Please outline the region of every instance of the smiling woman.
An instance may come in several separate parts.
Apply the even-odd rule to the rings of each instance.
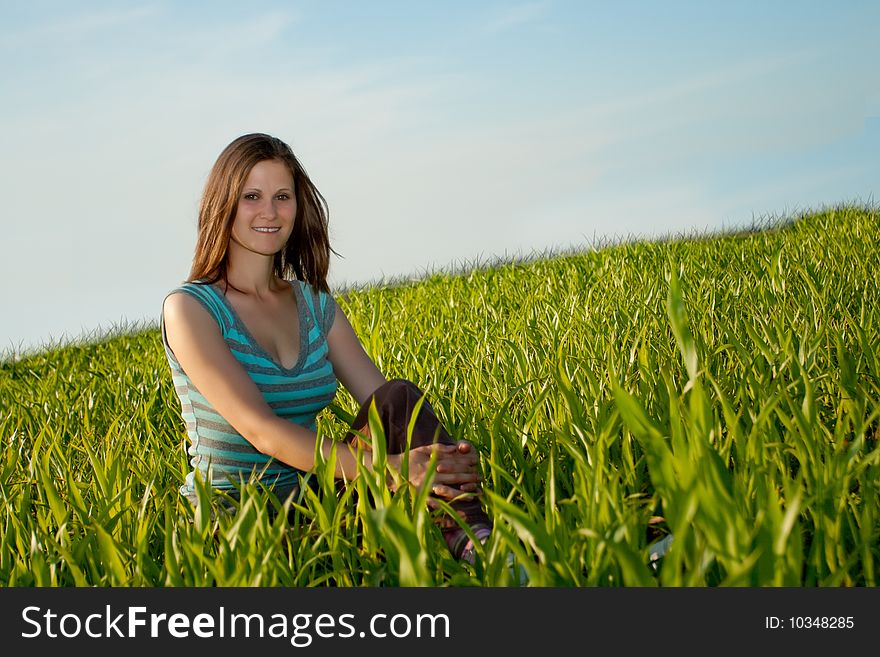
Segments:
[[[241,248],[264,255],[272,256],[283,248],[287,241],[293,228],[297,205],[293,193],[293,180],[290,169],[280,160],[264,160],[254,165],[245,182],[244,189],[236,213],[231,232],[230,258]]]
[[[345,315],[331,296],[326,280],[330,253],[326,204],[286,143],[262,133],[237,138],[221,153],[210,174],[200,208],[196,252],[188,281],[165,297],[161,334],[190,440],[191,471],[180,491],[196,505],[195,474],[235,497],[237,484],[256,476],[282,501],[298,491],[302,475],[315,467],[317,415],[333,400],[339,380],[362,406],[337,454],[335,477],[350,480],[358,475],[358,458],[369,471],[373,467],[369,444],[368,410],[374,401],[386,436],[389,465],[399,472],[407,443],[407,428],[413,424],[407,477],[419,489],[426,483],[432,456],[438,459],[428,505],[437,506],[436,498],[448,501],[481,541],[488,538],[492,526],[480,503],[476,452],[467,441],[454,442],[425,400],[417,385],[405,380],[388,381],[367,355]],[[470,538],[450,517],[437,517],[454,556],[472,561],[476,552]],[[326,456],[333,446],[325,440],[319,447]]]

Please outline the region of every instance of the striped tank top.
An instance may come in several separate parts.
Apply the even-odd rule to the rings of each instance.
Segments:
[[[287,368],[276,362],[257,342],[220,289],[213,284],[186,283],[169,293],[183,292],[195,298],[211,315],[219,326],[223,338],[233,355],[255,383],[272,410],[279,416],[315,431],[317,415],[331,402],[337,392],[337,381],[329,359],[326,338],[335,317],[336,303],[332,296],[313,288],[303,281],[290,281],[299,313],[299,356],[293,367]],[[295,486],[302,472],[259,452],[224,419],[199,392],[177,361],[167,341],[163,318],[161,328],[163,342],[190,443],[188,450],[193,468],[179,491],[184,495],[193,499],[195,470],[200,470],[203,479],[214,487],[230,491],[239,481],[247,481],[254,472],[264,485],[277,488]]]

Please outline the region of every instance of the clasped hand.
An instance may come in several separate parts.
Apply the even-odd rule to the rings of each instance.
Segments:
[[[463,495],[472,495],[479,492],[479,484],[483,477],[477,472],[478,455],[468,441],[460,441],[455,444],[432,444],[409,449],[408,472],[408,481],[421,491],[428,473],[432,455],[436,453],[437,464],[432,483],[432,492],[434,496],[442,498],[448,501]],[[400,473],[404,454],[388,455],[389,463]]]

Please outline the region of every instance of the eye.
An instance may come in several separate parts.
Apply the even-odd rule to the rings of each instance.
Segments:
[[[248,200],[255,200],[258,198],[258,194],[252,192],[244,194],[243,198],[247,199]]]
[[[279,200],[288,200],[291,198],[289,194],[285,193],[280,193],[275,197]]]

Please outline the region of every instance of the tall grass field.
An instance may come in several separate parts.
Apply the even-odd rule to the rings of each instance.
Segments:
[[[481,454],[485,502],[496,529],[474,565],[453,560],[419,492],[404,487],[390,493],[381,474],[365,474],[337,488],[324,462],[285,513],[271,514],[272,499],[255,483],[244,483],[237,513],[229,514],[206,486],[199,492],[216,510],[196,513],[177,491],[189,468],[184,427],[156,326],[92,343],[57,345],[37,353],[4,355],[0,368],[0,583],[6,586],[500,586],[517,584],[520,567],[532,586],[876,586],[880,561],[880,218],[876,207],[845,206],[721,235],[626,243],[451,274],[428,274],[422,280],[352,289],[336,298],[385,376],[407,378],[419,384],[454,437],[470,439]],[[319,418],[319,434],[340,439],[355,401],[341,389],[334,405]],[[669,534],[674,537],[665,558],[652,563],[647,546]]]

